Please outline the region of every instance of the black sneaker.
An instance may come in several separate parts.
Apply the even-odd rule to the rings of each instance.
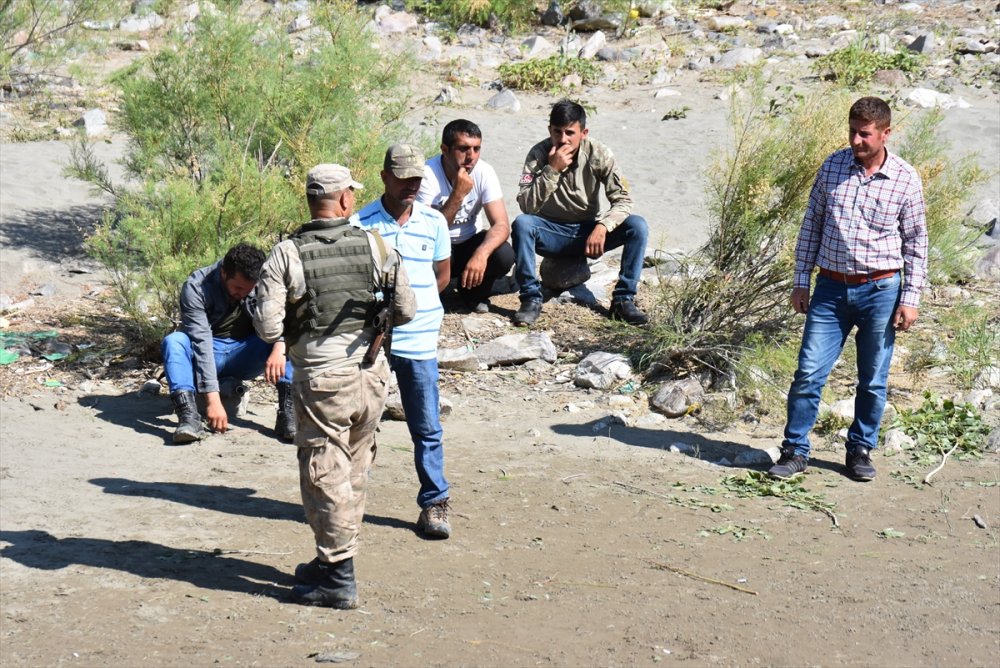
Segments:
[[[847,451],[845,463],[848,477],[854,480],[865,482],[873,480],[876,476],[876,470],[870,459],[870,450],[864,446],[859,446]]]
[[[529,326],[533,324],[541,314],[542,308],[542,301],[539,299],[528,299],[522,300],[519,310],[514,314],[513,319],[514,324],[518,326]]]
[[[795,454],[793,448],[783,448],[779,459],[777,463],[769,469],[768,475],[774,478],[783,479],[788,479],[804,473],[807,469],[808,465],[808,459],[803,456]]]
[[[648,319],[646,315],[636,307],[633,301],[629,299],[614,300],[609,312],[609,316],[612,320],[623,321],[632,325],[642,325],[647,323]]]

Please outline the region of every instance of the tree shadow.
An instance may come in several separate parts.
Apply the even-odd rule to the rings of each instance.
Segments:
[[[216,485],[172,482],[148,482],[117,478],[93,478],[89,482],[102,488],[105,494],[154,498],[219,512],[255,518],[304,522],[304,514],[301,504],[275,500],[254,496],[258,490],[251,488],[239,488]]]
[[[66,208],[41,208],[19,211],[4,217],[0,230],[0,242],[5,248],[30,250],[38,257],[57,263],[66,260],[90,262],[84,247],[84,239],[92,233],[108,209],[106,204],[88,204]]]
[[[725,467],[747,470],[766,470],[771,467],[770,458],[765,451],[732,441],[711,439],[696,433],[667,430],[658,430],[614,424],[607,424],[606,420],[594,420],[583,424],[561,424],[552,426],[552,430],[558,434],[590,438],[606,436],[627,445],[662,450],[669,450],[671,446],[677,446],[681,454]]]
[[[282,600],[286,597],[294,577],[269,566],[210,551],[176,548],[140,540],[126,540],[120,541],[92,538],[58,538],[42,530],[0,531],[0,540],[11,544],[0,549],[0,555],[28,567],[43,570],[57,570],[73,565],[81,565],[127,572],[142,578],[158,578],[187,582],[202,589],[228,591]]]

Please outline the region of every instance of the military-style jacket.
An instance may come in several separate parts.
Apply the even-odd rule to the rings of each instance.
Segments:
[[[556,222],[575,223],[594,220],[606,226],[609,232],[621,224],[630,213],[633,205],[627,181],[623,178],[610,149],[596,141],[584,137],[573,161],[567,169],[561,173],[554,170],[548,163],[549,153],[553,145],[550,138],[538,143],[528,153],[519,183],[518,203],[523,213],[537,215]],[[602,188],[611,206],[607,212],[600,214],[600,193]]]
[[[366,318],[375,298],[372,293],[380,294],[392,274],[396,275],[393,305],[393,321],[396,325],[410,322],[417,308],[408,277],[397,252],[386,245],[385,257],[372,235],[350,226],[347,218],[312,222],[300,229],[301,237],[285,239],[272,249],[263,267],[257,287],[257,302],[253,326],[264,341],[273,341],[283,335],[288,313],[326,312],[326,316],[316,317],[316,325],[303,330],[295,341],[287,341],[289,355],[293,363],[295,380],[312,378],[332,369],[360,365],[365,352],[376,333]],[[342,250],[330,253],[316,251],[317,236],[345,235],[333,247],[348,241]],[[318,274],[334,275],[343,270],[343,291],[334,287],[341,279],[326,283],[330,289],[316,289]],[[363,278],[359,272],[362,266],[368,267],[369,274]],[[307,271],[314,274],[310,282]]]

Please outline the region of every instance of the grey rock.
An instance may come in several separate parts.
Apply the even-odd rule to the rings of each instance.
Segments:
[[[29,292],[30,296],[38,296],[45,297],[52,296],[57,291],[54,285],[50,283],[47,283]]]
[[[610,14],[592,19],[585,19],[572,22],[569,29],[579,32],[591,32],[607,30],[610,31],[617,31],[621,26],[621,21],[620,16]]]
[[[655,19],[663,17],[672,17],[676,15],[677,11],[672,1],[666,0],[640,0],[633,5],[638,11],[640,16],[644,18],[651,18]]]
[[[763,55],[762,49],[757,48],[740,47],[731,50],[722,55],[718,62],[718,67],[725,70],[734,69],[745,66],[751,65],[759,61]]]
[[[480,362],[490,367],[520,364],[535,359],[542,359],[548,362],[555,362],[557,355],[557,351],[549,336],[544,333],[535,332],[527,334],[513,334],[500,337],[478,347],[475,352]]]
[[[830,407],[830,413],[836,416],[844,419],[850,421],[854,420],[855,397],[852,397],[840,400],[833,403]]]
[[[405,421],[405,413],[399,393],[396,391],[388,395],[384,410],[384,415],[389,419],[399,421]]]
[[[449,85],[445,85],[441,90],[434,100],[434,104],[450,104],[456,101],[457,97],[457,93],[456,89]]]
[[[571,258],[552,257],[543,259],[539,266],[539,277],[543,286],[555,292],[560,292],[582,284],[589,280],[593,274],[585,257]]]
[[[521,47],[525,50],[524,59],[544,58],[552,54],[556,51],[556,47],[542,36],[535,35],[527,38],[522,42]]]
[[[142,394],[157,396],[161,393],[162,387],[158,380],[151,379],[144,382],[139,392]]]
[[[114,21],[108,20],[101,21],[84,21],[82,24],[83,28],[94,31],[109,31],[114,29],[115,25]]]
[[[521,108],[521,104],[519,100],[512,90],[508,89],[504,89],[492,96],[487,102],[487,107],[492,110],[497,111],[505,111],[513,113],[519,112]]]
[[[917,87],[906,97],[906,102],[912,105],[921,108],[936,108],[947,109],[957,106],[956,100],[950,95],[925,88]]]
[[[913,439],[900,429],[890,429],[885,432],[883,446],[886,455],[897,454],[905,450],[912,449],[915,443]]]
[[[985,445],[986,452],[1000,453],[1000,428],[994,428],[987,437]]]
[[[988,227],[996,225],[1000,211],[997,202],[991,199],[985,199],[978,202],[972,210],[966,215],[970,219],[978,226]]]
[[[982,54],[987,52],[987,46],[974,37],[956,37],[953,41],[953,47],[956,52],[962,54]]]
[[[689,407],[698,401],[703,395],[704,391],[697,379],[691,378],[664,382],[649,400],[652,408],[668,417],[674,418],[683,416],[688,411]]]
[[[748,24],[746,20],[740,17],[723,15],[719,15],[708,18],[707,25],[710,30],[722,32],[727,31],[736,31],[745,28]]]
[[[697,449],[693,445],[681,442],[675,442],[668,447],[668,450],[673,453],[694,456],[697,454]]]
[[[596,59],[605,62],[616,62],[628,60],[623,52],[610,47],[602,47],[595,55]]]
[[[312,20],[308,15],[302,14],[293,19],[287,29],[287,33],[295,33],[303,31],[311,27],[312,25]]]
[[[984,255],[976,262],[974,271],[977,277],[987,280],[1000,280],[1000,246],[994,246],[986,251]]]
[[[94,136],[104,133],[108,128],[105,113],[99,109],[90,109],[74,122],[74,126],[83,128],[87,136]]]
[[[829,55],[834,50],[828,43],[815,40],[802,44],[806,58],[818,58]]]
[[[595,0],[580,0],[573,5],[569,12],[569,19],[575,21],[597,18],[601,16],[602,8],[601,4]]]
[[[813,24],[814,27],[822,29],[835,30],[843,30],[849,28],[849,22],[846,18],[836,15],[827,15],[817,19]]]
[[[434,61],[440,58],[443,52],[443,46],[441,40],[437,37],[433,35],[426,35],[422,41],[423,49],[419,56],[421,60],[428,61]]]
[[[552,0],[546,10],[542,15],[541,20],[541,24],[548,26],[555,27],[563,25],[567,20],[561,9],[559,0]]]
[[[706,56],[699,56],[692,59],[687,62],[687,69],[695,71],[702,71],[710,67],[712,62],[710,57]]]
[[[465,347],[459,348],[447,348],[439,349],[438,354],[438,365],[441,369],[445,369],[466,372],[471,372],[478,371],[480,367],[479,359],[474,352]]]
[[[165,22],[163,18],[154,12],[141,16],[131,15],[122,19],[119,23],[118,28],[121,32],[128,33],[143,33],[155,30],[163,26]]]
[[[467,47],[480,47],[487,38],[487,31],[477,26],[466,24],[459,28],[456,35],[460,44]]]
[[[896,69],[889,70],[880,70],[875,73],[873,77],[875,83],[888,87],[898,89],[908,85],[908,79],[903,71]]]
[[[584,59],[592,59],[600,49],[606,46],[606,37],[603,31],[597,30],[588,39],[578,53],[578,57]]]
[[[958,286],[944,286],[934,291],[936,295],[953,303],[971,299],[971,293],[967,290]]]
[[[975,389],[966,394],[963,401],[974,406],[978,409],[984,409],[990,402],[994,395],[993,389],[988,388],[984,388],[982,389]]]
[[[889,425],[893,423],[898,415],[898,411],[894,405],[890,403],[887,403],[884,408],[881,423],[883,425]]]
[[[984,368],[977,375],[973,381],[973,389],[1000,389],[1000,366],[991,365]]]
[[[927,55],[933,52],[937,46],[937,38],[934,32],[927,32],[916,37],[907,47],[910,51]]]
[[[387,6],[383,5],[376,10],[375,17],[375,26],[378,33],[383,36],[408,32],[414,30],[418,27],[418,21],[415,15],[410,14],[404,11],[399,11],[393,12]]]
[[[875,39],[874,50],[878,53],[884,55],[890,55],[896,52],[895,43],[889,35],[885,33],[879,33]]]
[[[581,387],[606,390],[613,387],[632,376],[632,369],[627,359],[619,354],[604,352],[595,352],[584,358],[577,366],[574,377],[574,385]]]

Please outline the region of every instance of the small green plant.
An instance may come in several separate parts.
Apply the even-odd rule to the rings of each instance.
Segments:
[[[681,107],[672,109],[666,112],[666,113],[662,118],[663,121],[670,120],[679,120],[687,117],[687,113],[691,108],[685,105]]]
[[[748,527],[732,524],[723,524],[707,529],[701,530],[698,535],[702,537],[707,537],[713,534],[724,536],[728,535],[736,542],[741,542],[751,538],[756,535],[761,537],[766,540],[770,540],[771,536],[760,529],[755,527]]]
[[[579,58],[571,58],[560,55],[556,55],[543,59],[534,59],[500,65],[498,72],[502,83],[509,88],[521,90],[554,92],[563,88],[563,80],[570,75],[578,75],[583,86],[596,83],[601,73],[600,68],[591,61]]]
[[[834,436],[842,429],[849,427],[849,421],[844,417],[831,411],[822,411],[818,417],[814,426],[813,431],[820,435],[830,437]]]
[[[914,447],[909,451],[915,464],[927,465],[953,449],[956,460],[982,457],[982,448],[989,430],[976,408],[968,404],[957,404],[951,399],[944,399],[929,391],[924,391],[924,403],[918,409],[902,411],[897,417],[893,426],[901,429],[915,441]]]
[[[853,87],[871,80],[878,70],[899,70],[909,75],[923,71],[925,59],[922,55],[906,50],[889,53],[882,53],[873,49],[864,38],[855,41],[846,47],[835,51],[816,60],[814,66],[817,72],[828,75],[842,85],[848,87]]]
[[[840,526],[833,510],[836,505],[819,493],[811,492],[804,488],[802,478],[795,478],[784,480],[776,480],[769,477],[766,473],[758,471],[749,471],[742,475],[731,475],[722,479],[721,485],[741,498],[754,498],[775,497],[781,499],[788,506],[799,509],[822,512],[832,519],[834,526]]]
[[[466,24],[492,28],[501,26],[514,31],[526,29],[536,21],[536,3],[532,0],[424,0],[414,4],[414,8],[431,18],[443,22],[455,30]]]
[[[943,327],[953,333],[948,348],[950,365],[959,384],[964,389],[971,388],[974,380],[981,370],[1000,361],[1000,316],[974,304],[968,303],[955,305],[942,313],[940,320]]]

